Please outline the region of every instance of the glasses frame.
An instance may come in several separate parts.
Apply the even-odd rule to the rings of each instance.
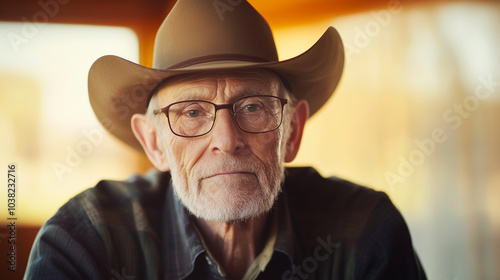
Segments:
[[[189,138],[193,138],[203,136],[211,132],[215,124],[217,116],[217,111],[223,109],[227,109],[231,110],[231,115],[236,126],[241,130],[247,133],[254,134],[258,134],[265,133],[273,131],[277,129],[281,126],[283,119],[283,112],[284,106],[288,103],[287,99],[271,95],[251,95],[249,96],[244,96],[235,100],[231,103],[223,104],[217,104],[204,100],[187,100],[175,102],[170,104],[166,107],[154,110],[153,113],[156,114],[163,113],[167,118],[170,130],[175,135],[181,137]],[[271,97],[279,100],[281,104],[281,112],[280,121],[278,125],[273,129],[260,132],[253,132],[247,131],[240,127],[239,123],[236,119],[236,115],[234,111],[234,107],[237,102],[244,99],[253,97]],[[197,135],[191,136],[181,135],[175,132],[172,128],[169,116],[169,110],[171,106],[185,102],[203,102],[208,103],[214,105],[215,109],[213,120],[210,129],[205,133]]]

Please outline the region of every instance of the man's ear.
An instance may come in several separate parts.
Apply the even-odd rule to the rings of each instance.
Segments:
[[[163,171],[169,171],[169,166],[164,149],[157,141],[157,132],[153,124],[149,122],[144,114],[134,114],[131,119],[131,127],[134,134],[137,139],[142,146],[147,156],[151,162],[158,170]]]
[[[290,127],[291,131],[290,136],[286,144],[285,162],[290,162],[294,160],[298,152],[300,145],[304,129],[305,123],[309,116],[309,107],[307,101],[303,100],[299,100],[293,109]]]

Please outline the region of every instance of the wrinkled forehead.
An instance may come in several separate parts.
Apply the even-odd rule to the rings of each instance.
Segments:
[[[216,99],[221,92],[231,98],[241,95],[263,94],[266,95],[281,95],[281,89],[283,86],[282,80],[274,72],[264,69],[254,69],[250,70],[242,70],[227,72],[210,72],[181,75],[169,78],[160,84],[156,93],[162,101],[168,102],[172,102],[189,99],[200,99],[210,101]]]

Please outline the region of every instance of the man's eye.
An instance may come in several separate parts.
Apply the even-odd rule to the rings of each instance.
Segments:
[[[197,118],[205,116],[207,114],[207,110],[200,104],[195,102],[196,103],[191,103],[183,104],[184,106],[180,112],[180,116],[187,118]]]
[[[247,112],[255,112],[261,109],[259,105],[255,104],[249,104],[244,107],[244,111]]]
[[[199,117],[201,114],[202,113],[198,110],[190,110],[188,111],[187,111],[185,115],[188,117],[192,118]]]

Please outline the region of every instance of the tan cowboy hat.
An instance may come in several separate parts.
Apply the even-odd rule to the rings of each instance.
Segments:
[[[145,113],[151,93],[159,83],[168,78],[179,74],[237,69],[250,69],[259,68],[268,69],[275,72],[289,84],[292,92],[299,100],[303,99],[309,102],[311,115],[318,111],[333,93],[340,79],[344,63],[344,51],[341,39],[337,31],[332,27],[328,28],[321,38],[308,50],[297,57],[283,61],[279,61],[272,33],[265,19],[246,1],[178,0],[160,27],[156,37],[153,64],[153,68],[148,68],[115,56],[104,56],[95,61],[89,72],[88,83],[90,103],[100,123],[114,135],[132,147],[142,152],[142,148],[131,131],[130,120],[134,113]]]

